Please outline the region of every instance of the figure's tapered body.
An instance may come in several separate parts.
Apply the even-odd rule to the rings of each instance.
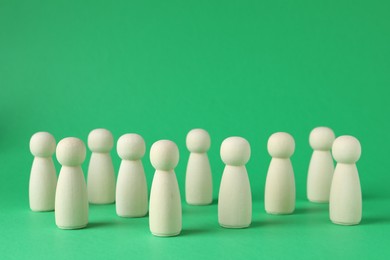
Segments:
[[[182,226],[182,212],[179,188],[174,170],[168,171],[162,171],[156,170],[153,180],[150,197],[150,208],[149,212],[150,224],[150,229],[155,236],[176,236],[181,232]]]
[[[218,220],[221,226],[228,228],[242,228],[247,227],[251,224],[252,214],[252,198],[250,184],[247,172],[245,166],[231,166],[227,165],[224,170],[220,186],[218,206]]]
[[[333,158],[332,157],[330,151],[314,151],[312,155],[311,160],[309,166],[307,184],[307,196],[310,201],[315,202],[321,203],[325,203],[329,201],[330,191],[334,170]]]
[[[266,180],[265,195],[265,209],[267,213],[272,214],[289,214],[293,212],[295,208],[296,193],[295,182],[294,174],[292,165],[290,159],[272,158],[268,171]]]
[[[80,166],[69,167],[64,165],[61,169],[58,182],[58,186],[55,200],[56,208],[55,212],[56,224],[60,229],[76,229],[85,227],[88,223],[88,201],[86,184],[82,170]]]
[[[148,211],[148,193],[146,179],[143,166],[140,160],[136,161],[122,160],[118,174],[116,193],[116,210],[118,215],[122,217],[142,217],[146,215]]]
[[[188,204],[195,205],[206,205],[212,203],[212,191],[213,193],[212,184],[212,178],[210,165],[209,160],[207,154],[203,153],[191,153],[188,162],[186,173],[185,187],[186,193],[186,200]]]
[[[338,224],[351,225],[357,224],[361,221],[362,215],[362,199],[360,182],[358,172],[356,166],[354,165],[343,164],[339,163],[336,167],[333,181],[332,186],[333,193],[331,194],[330,217],[333,222]]]
[[[92,152],[90,160],[88,170],[88,190],[89,202],[95,204],[109,204],[115,202],[115,176],[114,169],[112,161],[110,154],[106,153],[100,153]]]

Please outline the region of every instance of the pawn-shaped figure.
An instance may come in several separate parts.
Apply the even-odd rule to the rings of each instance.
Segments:
[[[178,183],[174,170],[178,163],[179,159],[179,151],[177,146],[174,142],[167,140],[160,140],[153,144],[150,151],[150,159],[151,163],[156,170],[154,176],[151,189],[149,211],[149,224],[151,233],[156,236],[175,236],[180,234],[182,227],[182,214],[181,201]]]
[[[54,138],[49,132],[38,132],[33,135],[30,140],[30,150],[34,158],[31,170],[29,184],[29,203],[32,211],[50,211],[54,210],[55,195],[57,182],[56,172],[52,158],[56,148],[56,143]]]
[[[206,205],[212,203],[212,178],[211,169],[207,153],[210,147],[210,137],[207,131],[200,129],[192,129],[187,135],[186,140],[186,144],[190,154],[186,171],[185,190],[186,200],[189,205]]]
[[[251,152],[249,144],[247,140],[241,137],[229,137],[222,142],[220,150],[221,159],[226,165],[224,169],[219,191],[218,206],[218,221],[221,226],[227,228],[243,228],[247,227],[251,224],[252,216],[252,197],[250,184],[245,164],[249,161]]]
[[[268,214],[290,214],[294,211],[295,207],[296,191],[294,173],[290,158],[293,154],[295,149],[295,143],[293,138],[290,134],[283,132],[278,132],[270,136],[267,147],[268,151],[272,158],[269,167],[266,179],[265,192],[265,209]]]
[[[145,153],[145,143],[143,138],[137,134],[125,134],[120,137],[117,143],[117,151],[120,158],[122,159],[118,174],[116,189],[116,212],[118,216],[125,217],[142,217],[146,215],[148,210],[148,193],[146,179],[143,165],[141,160]]]
[[[313,149],[313,153],[310,162],[308,171],[307,184],[307,197],[309,201],[321,203],[328,202],[329,200],[330,190],[334,169],[333,159],[330,151],[333,143],[335,139],[335,135],[331,128],[325,127],[317,127],[312,130],[310,134],[309,141],[310,145]]]
[[[113,137],[110,131],[105,129],[96,129],[91,131],[88,137],[88,146],[92,153],[89,164],[88,171],[87,185],[89,202],[93,204],[109,204],[115,202],[115,176],[114,169],[110,152],[113,147],[114,142]]]
[[[359,159],[361,155],[361,146],[359,141],[353,136],[340,136],[334,141],[332,149],[333,156],[337,163],[334,174],[331,187],[329,204],[330,214],[330,218],[333,223],[343,225],[355,225],[360,223],[362,216],[362,196],[360,182],[356,163]]]
[[[58,227],[62,229],[77,229],[85,227],[88,223],[88,197],[86,184],[81,166],[85,159],[86,155],[86,148],[84,144],[80,139],[73,137],[69,137],[59,141],[56,151],[57,159],[62,166],[59,176],[55,200],[55,220]]]

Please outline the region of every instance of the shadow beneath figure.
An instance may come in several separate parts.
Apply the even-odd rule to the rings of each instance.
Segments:
[[[249,228],[256,228],[265,226],[270,223],[266,223],[266,221],[252,221],[251,226],[250,224]]]
[[[218,200],[219,199],[216,198],[212,199],[212,202],[208,204],[188,204],[185,200],[185,204],[186,206],[197,207],[205,207],[209,206],[218,205]]]
[[[323,213],[327,211],[329,211],[329,205],[325,203],[320,203],[322,204],[317,203],[319,204],[313,204],[309,206],[305,207],[297,207],[294,211],[293,213],[287,215],[291,215],[295,214],[297,215],[306,214],[310,214]]]
[[[192,229],[186,228],[181,231],[180,236],[187,236],[200,235],[208,233],[211,233],[211,229]]]
[[[89,206],[93,208],[105,208],[115,206],[115,202],[110,203],[100,204],[90,203],[89,201]]]
[[[127,219],[125,220],[132,219],[138,219],[147,218],[149,217],[149,213],[148,211],[145,215],[139,216],[123,216],[117,215],[114,217],[121,219]]]
[[[90,222],[92,223],[88,223],[88,225],[86,227],[87,229],[92,228],[103,228],[109,226],[113,226],[117,224],[116,222]]]
[[[361,222],[360,225],[377,225],[390,224],[390,217],[386,216],[380,216],[376,217],[363,217]]]
[[[364,189],[362,195],[362,200],[365,201],[377,201],[386,200],[390,199],[390,194],[389,194],[384,190],[370,190]]]
[[[260,221],[259,220],[253,221],[252,222],[249,228],[263,228],[270,227],[274,228],[276,224],[277,225],[279,226],[282,225],[287,225],[291,224],[291,221],[290,221],[284,217],[278,218],[279,217],[274,217],[271,219],[264,219]],[[288,215],[276,215],[279,216],[290,216]]]

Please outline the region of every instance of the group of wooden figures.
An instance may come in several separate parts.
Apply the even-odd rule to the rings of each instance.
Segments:
[[[149,211],[149,226],[151,233],[157,236],[175,236],[180,234],[182,227],[182,211],[179,187],[174,170],[179,161],[179,149],[173,141],[161,140],[154,143],[150,150],[150,161],[155,170],[149,198],[147,184],[142,159],[146,151],[144,139],[138,134],[124,134],[117,141],[117,152],[122,161],[116,178],[110,152],[114,145],[114,138],[108,129],[95,129],[88,135],[88,147],[92,153],[89,164],[86,183],[81,166],[86,157],[86,148],[82,140],[72,137],[62,139],[57,145],[53,136],[47,132],[37,132],[30,139],[30,149],[34,159],[31,170],[29,186],[29,199],[31,211],[55,211],[55,222],[60,229],[77,229],[87,226],[89,204],[107,204],[116,203],[116,214],[121,217],[145,217]],[[347,135],[336,138],[333,131],[327,127],[317,127],[310,133],[309,142],[313,150],[308,172],[307,185],[307,197],[311,202],[329,203],[330,220],[334,223],[344,225],[355,225],[361,221],[362,211],[362,198],[359,178],[356,163],[361,153],[360,142],[355,138]],[[251,152],[250,145],[245,138],[234,136],[223,140],[220,149],[221,159],[226,165],[221,179],[218,200],[218,221],[221,226],[227,228],[244,228],[250,226],[252,219],[252,197],[249,179],[245,165],[249,161]],[[272,158],[268,170],[265,187],[264,203],[266,212],[270,214],[292,214],[295,208],[295,182],[293,169],[290,159],[295,149],[295,141],[289,133],[279,132],[270,136],[267,147]],[[202,129],[193,129],[187,134],[186,144],[190,153],[185,176],[185,190],[186,202],[191,205],[207,205],[212,203],[213,184],[211,169],[207,153],[211,143],[209,133]],[[57,180],[56,170],[52,158],[54,153],[62,166]],[[335,169],[333,158],[338,163]]]

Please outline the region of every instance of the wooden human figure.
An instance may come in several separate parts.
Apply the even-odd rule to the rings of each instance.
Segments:
[[[182,214],[181,201],[178,183],[174,170],[178,163],[179,159],[179,151],[177,146],[174,142],[167,140],[160,140],[153,144],[150,151],[150,159],[151,163],[156,170],[154,176],[151,189],[149,209],[149,225],[151,233],[156,236],[175,236],[180,234],[182,227]]]
[[[88,146],[92,153],[88,168],[87,186],[89,202],[93,204],[110,204],[115,202],[115,173],[110,152],[114,144],[113,136],[109,130],[100,128],[102,129],[96,129],[91,131],[88,137]]]
[[[52,158],[56,148],[56,142],[53,136],[47,132],[37,132],[30,138],[30,150],[34,157],[30,175],[29,186],[29,203],[32,211],[50,211],[54,210],[54,205],[57,181],[56,170]]]
[[[118,174],[116,189],[116,211],[118,216],[125,217],[142,217],[146,215],[148,210],[148,192],[146,178],[144,168],[141,160],[145,153],[146,148],[144,140],[139,134],[124,134],[118,139],[117,146],[117,151],[120,158],[122,159]]]
[[[207,153],[210,147],[210,137],[207,131],[200,129],[193,129],[187,134],[186,143],[187,147],[190,152],[186,171],[185,188],[186,202],[191,205],[206,205],[212,203],[212,193],[213,193],[211,169]]]
[[[265,189],[265,209],[268,214],[291,214],[295,208],[295,199],[296,193],[294,173],[290,158],[293,154],[295,149],[295,143],[293,138],[290,134],[282,132],[272,134],[268,141],[268,153],[272,156],[267,175]]]
[[[229,137],[222,142],[220,152],[222,160],[226,165],[224,169],[220,186],[218,201],[218,221],[221,226],[227,228],[243,228],[247,227],[251,224],[252,216],[252,198],[250,184],[245,164],[249,161],[251,151],[250,146],[247,140],[241,137]]]
[[[355,225],[360,223],[362,216],[362,195],[359,176],[356,164],[361,155],[361,146],[359,141],[353,136],[344,135],[339,137],[334,141],[332,149],[333,157],[337,162],[331,186],[329,207],[330,218],[333,223],[343,225]]]
[[[84,144],[80,139],[73,137],[69,137],[61,140],[57,145],[56,154],[58,160],[62,167],[60,171],[55,199],[55,221],[57,226],[62,229],[78,229],[87,226],[88,222],[88,197],[86,184],[81,166],[85,159],[86,155],[86,148]]]
[[[332,144],[335,139],[335,135],[331,128],[325,127],[317,127],[312,130],[310,134],[309,141],[311,148],[312,146],[313,151],[310,162],[308,171],[307,184],[307,197],[309,201],[319,203],[324,203],[329,202],[330,188],[333,176],[334,169],[334,165],[333,160],[331,153]]]

